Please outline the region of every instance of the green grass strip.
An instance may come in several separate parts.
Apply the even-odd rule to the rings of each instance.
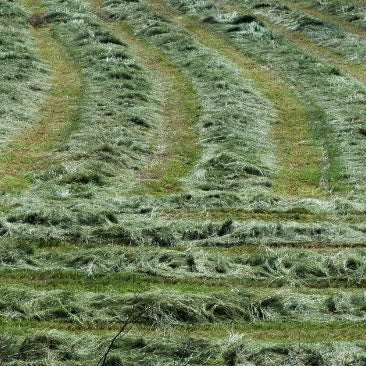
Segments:
[[[179,337],[189,334],[192,338],[213,340],[227,337],[231,334],[242,334],[244,339],[263,342],[271,342],[291,344],[324,343],[338,341],[347,342],[362,341],[366,341],[366,324],[363,322],[332,322],[328,323],[300,322],[268,322],[224,324],[205,324],[189,325],[169,327],[165,329],[165,333],[172,337],[175,336]],[[70,324],[59,322],[15,321],[8,321],[0,320],[0,329],[1,333],[9,332],[14,335],[26,335],[31,334],[38,330],[50,330],[52,329],[66,331],[78,334],[88,333],[97,336],[107,335],[115,333],[119,328],[118,324],[108,325],[97,325],[93,324],[87,325]],[[158,327],[146,326],[139,324],[134,324],[129,334],[143,336],[156,336],[161,335],[162,329]]]

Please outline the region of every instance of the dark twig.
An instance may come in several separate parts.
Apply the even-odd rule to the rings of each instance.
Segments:
[[[131,326],[127,329],[128,325],[132,323],[137,317],[137,314],[135,314],[136,301],[138,298],[138,294],[134,296],[133,306],[127,318],[123,323],[121,327],[117,333],[111,340],[107,349],[103,356],[100,359],[97,364],[97,366],[105,366],[105,364],[107,360],[108,355],[113,347],[117,339],[122,335],[126,335],[132,328],[132,326]]]

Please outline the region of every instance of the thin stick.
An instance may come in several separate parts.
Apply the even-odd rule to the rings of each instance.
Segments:
[[[132,326],[126,331],[125,331],[128,325],[137,317],[134,313],[136,303],[135,302],[139,295],[135,295],[134,302],[133,306],[130,313],[127,318],[122,325],[120,329],[116,335],[112,338],[108,347],[106,351],[102,357],[100,359],[97,364],[97,366],[105,366],[106,361],[108,355],[113,347],[115,342],[119,336],[123,333],[123,335],[127,334],[132,328]]]

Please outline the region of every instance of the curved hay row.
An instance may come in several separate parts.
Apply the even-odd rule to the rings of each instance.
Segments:
[[[200,151],[196,134],[193,128],[197,122],[199,106],[194,88],[180,71],[167,58],[163,53],[135,34],[127,24],[104,21],[103,25],[119,38],[127,42],[130,52],[150,71],[153,76],[155,88],[160,94],[159,98],[162,102],[161,112],[162,116],[162,122],[157,128],[152,138],[152,144],[155,151],[144,169],[137,174],[137,185],[133,190],[132,194],[167,194],[183,190],[182,179],[189,173],[195,160],[199,157]],[[90,0],[91,5],[102,18],[106,17],[101,8],[101,0]]]
[[[295,248],[286,248],[276,249],[255,246],[227,248],[200,248],[184,250],[176,248],[129,247],[109,244],[95,248],[85,247],[76,244],[70,245],[59,244],[56,248],[40,248],[33,245],[18,244],[13,246],[8,240],[0,248],[0,271],[3,285],[21,283],[31,288],[48,289],[58,288],[124,292],[146,290],[152,287],[162,289],[167,288],[185,291],[228,291],[233,285],[237,289],[247,286],[260,288],[267,287],[301,286],[305,288],[323,288],[327,286],[335,288],[343,288],[366,287],[366,254],[362,248],[332,248],[328,247],[307,249]]]
[[[332,58],[331,62],[317,55],[313,50],[312,46],[322,53],[323,47],[311,43],[310,47],[302,42],[302,34],[287,29],[282,33],[283,27],[267,20],[261,15],[257,16],[257,12],[265,13],[267,8],[255,9],[256,16],[247,14],[253,11],[249,3],[247,8],[237,2],[233,5],[224,4],[222,10],[213,2],[207,1],[203,13],[198,13],[188,1],[170,1],[174,6],[178,7],[188,14],[201,15],[201,20],[230,37],[243,53],[249,53],[260,59],[269,69],[274,68],[289,84],[304,101],[319,106],[317,110],[312,111],[312,122],[314,134],[324,149],[325,153],[325,159],[326,175],[330,182],[330,187],[335,193],[350,190],[363,190],[364,177],[363,172],[364,163],[359,157],[363,155],[365,145],[362,133],[363,102],[365,91],[364,85],[351,77],[343,76],[338,63],[357,69],[359,65],[351,65],[347,60],[332,53]],[[364,75],[355,70],[361,81],[365,80]],[[293,41],[292,36],[301,38],[299,42]],[[355,104],[360,107],[355,109]],[[277,26],[281,28],[278,32]],[[325,49],[326,54],[330,53]]]
[[[346,19],[343,19],[340,15],[327,13],[326,8],[327,3],[326,2],[323,9],[319,2],[315,1],[305,5],[300,1],[295,1],[281,0],[280,3],[286,5],[288,8],[300,11],[310,16],[320,19],[325,22],[335,25],[349,33],[359,36],[366,37],[366,28],[361,28],[359,24],[355,24],[350,21]],[[354,1],[344,0],[338,3],[339,8],[346,6],[365,6],[365,3],[362,1]],[[358,21],[362,22],[362,18]]]
[[[265,189],[270,186],[273,173],[273,147],[270,140],[266,145],[262,143],[262,139],[267,139],[269,126],[274,117],[273,109],[268,100],[261,95],[248,79],[244,77],[237,66],[214,49],[206,47],[180,25],[160,15],[145,2],[124,3],[120,2],[105,2],[105,9],[112,18],[118,21],[122,20],[130,24],[136,33],[161,50],[168,57],[170,61],[179,67],[195,86],[202,107],[198,125],[203,157],[195,165],[193,173],[187,180],[188,188],[194,191],[235,191],[239,192],[261,186]]]
[[[0,94],[0,150],[2,154],[11,142],[13,137],[32,124],[37,121],[36,114],[38,108],[37,101],[42,101],[46,93],[48,71],[45,64],[40,59],[35,44],[34,39],[29,31],[28,20],[28,15],[19,4],[5,0],[0,0],[0,32],[1,36],[0,51],[0,61],[1,65],[0,76],[1,81]]]
[[[26,187],[31,183],[24,175],[31,170],[42,167],[50,157],[49,152],[78,123],[78,116],[82,93],[83,82],[78,69],[69,59],[68,55],[52,36],[49,28],[32,28],[32,34],[36,41],[40,56],[51,68],[51,88],[39,111],[39,122],[35,123],[18,135],[0,158],[0,190],[11,191]],[[38,9],[31,6],[30,10]]]
[[[260,20],[269,28],[288,39],[300,49],[308,53],[313,55],[320,60],[333,66],[340,69],[344,73],[349,75],[364,84],[366,84],[366,68],[361,61],[356,63],[350,60],[352,56],[337,49],[336,45],[332,46],[325,45],[325,42],[320,43],[308,34],[302,31],[294,30],[287,26],[282,24],[282,22],[272,19],[266,11],[261,11],[261,8],[253,11],[259,20]],[[239,3],[235,2],[235,5],[230,6],[231,9],[235,9],[239,11],[247,11],[249,9]]]
[[[277,149],[277,158],[280,169],[275,178],[275,188],[278,193],[305,196],[317,196],[322,194],[321,179],[322,152],[312,138],[309,123],[309,116],[312,112],[308,108],[293,92],[280,77],[276,72],[266,69],[254,59],[237,50],[228,39],[222,38],[219,34],[212,32],[207,28],[187,18],[182,17],[163,1],[157,0],[148,1],[159,13],[172,19],[187,29],[203,44],[217,51],[237,66],[245,77],[253,80],[254,84],[272,103],[278,113],[277,120],[271,127],[271,138]]]
[[[260,2],[247,2],[245,6],[241,3],[234,1],[234,5],[229,5],[227,9],[243,12],[254,12],[257,18],[269,29],[273,31],[279,43],[288,49],[293,48],[294,53],[298,48],[303,56],[302,62],[298,57],[298,78],[301,79],[303,73],[308,76],[305,87],[317,98],[327,115],[326,119],[329,126],[329,130],[320,131],[325,138],[325,145],[329,148],[330,164],[336,163],[332,171],[336,172],[335,177],[341,182],[340,191],[346,190],[345,182],[349,181],[348,189],[355,190],[363,190],[364,174],[364,163],[359,157],[364,155],[365,147],[364,133],[365,127],[363,112],[366,78],[366,70],[364,66],[363,57],[365,50],[361,43],[366,44],[360,37],[348,37],[346,32],[331,26],[316,19],[297,14],[279,6],[275,2],[263,7]],[[335,69],[333,75],[329,74],[328,79],[311,73],[322,63],[323,68],[327,65]],[[284,64],[291,68],[291,57]],[[313,71],[307,65],[308,59],[313,65]],[[338,91],[334,88],[338,83],[340,87]],[[359,104],[359,110],[353,104]],[[329,88],[328,95],[324,92]],[[278,58],[282,57],[278,51]],[[343,128],[339,127],[344,124]]]
[[[356,324],[361,321],[365,326],[366,313],[364,292],[360,291],[330,293],[332,294],[303,294],[296,291],[287,289],[283,290],[250,291],[246,289],[217,292],[194,293],[171,290],[148,290],[140,293],[136,292],[122,294],[107,292],[85,292],[81,290],[51,290],[47,291],[37,290],[20,286],[0,287],[1,301],[0,318],[11,321],[24,320],[45,322],[52,321],[78,324],[83,325],[94,324],[112,325],[122,323],[133,310],[135,323],[164,327],[175,325],[186,325],[212,323],[231,323],[242,324],[263,321],[290,321],[317,322],[352,321]]]

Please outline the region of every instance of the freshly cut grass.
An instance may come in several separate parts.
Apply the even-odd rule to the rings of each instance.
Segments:
[[[320,2],[315,0],[297,0],[295,1],[281,1],[281,3],[289,7],[306,13],[314,17],[325,20],[327,22],[335,24],[348,32],[365,37],[366,33],[364,20],[366,11],[365,3],[361,0],[360,1],[354,0],[337,0]]]
[[[344,292],[339,291],[330,295],[301,293],[291,290],[262,291],[235,290],[215,293],[183,292],[171,290],[164,290],[146,291],[137,295],[125,293],[125,294],[60,290],[54,290],[44,291],[12,286],[0,287],[1,300],[0,317],[5,320],[22,320],[59,321],[83,325],[94,324],[120,324],[133,310],[135,314],[133,322],[161,327],[182,324],[215,323],[243,323],[261,321],[304,321],[321,322],[344,321],[364,322],[366,318],[365,304],[366,300],[364,292],[360,291]]]
[[[68,61],[77,65],[84,88],[79,104],[78,124],[53,146],[50,167],[34,172],[28,192],[0,195],[0,278],[0,364],[11,365],[96,365],[126,318],[134,310],[132,331],[116,341],[106,362],[107,366],[172,366],[183,365],[232,366],[288,366],[289,362],[300,366],[356,366],[365,364],[366,276],[366,238],[364,165],[357,154],[364,153],[362,121],[365,87],[335,68],[304,52],[266,26],[258,16],[244,12],[227,12],[209,0],[169,0],[181,13],[159,0],[144,1],[106,0],[92,8],[85,2],[77,0],[25,0],[36,32],[48,30]],[[293,177],[301,178],[301,188],[295,187]],[[298,152],[293,156],[286,150],[295,147]],[[285,172],[285,166],[302,172]]]
[[[168,9],[165,2],[154,0],[150,2],[159,13],[172,17],[190,31],[204,44],[218,51],[239,67],[245,77],[252,79],[255,85],[272,103],[277,111],[277,121],[272,125],[271,137],[277,148],[277,160],[280,167],[275,179],[275,190],[282,194],[313,196],[321,195],[322,191],[320,182],[321,178],[322,153],[312,138],[309,123],[309,112],[306,108],[277,74],[257,63],[255,59],[252,59],[237,51],[228,39],[216,34],[212,35],[206,28],[187,19],[178,18],[178,14]]]
[[[311,105],[313,90],[319,93],[319,104],[327,113],[307,107],[315,126],[315,139],[325,150],[324,155],[329,162],[325,180],[334,191],[341,191],[346,185],[355,191],[344,198],[317,199],[313,198],[284,197],[274,193],[273,185],[277,174],[273,145],[261,143],[270,135],[271,124],[276,120],[273,106],[227,57],[203,45],[176,23],[161,17],[145,3],[115,3],[105,6],[105,10],[111,17],[110,27],[119,27],[120,20],[129,23],[139,39],[143,38],[181,72],[196,91],[201,106],[197,129],[202,155],[181,186],[184,191],[161,196],[130,194],[136,184],[136,177],[142,174],[155,152],[151,144],[156,128],[162,125],[160,109],[162,105],[151,75],[132,58],[122,40],[106,30],[91,8],[77,1],[62,2],[50,0],[42,10],[52,22],[48,24],[57,38],[79,64],[86,82],[85,101],[81,109],[79,127],[60,148],[53,152],[56,164],[33,178],[38,182],[27,193],[19,197],[1,196],[2,217],[0,227],[3,236],[50,240],[65,240],[73,242],[115,242],[132,245],[175,246],[223,246],[246,245],[256,242],[272,245],[338,245],[346,243],[351,246],[362,244],[365,236],[363,215],[366,206],[362,191],[362,164],[360,158],[363,146],[351,119],[363,112],[362,89],[346,78],[334,74],[334,70],[305,55],[258,23],[253,27],[253,22],[235,24],[243,31],[227,32],[233,25],[232,14],[212,25],[212,40],[219,34],[229,34],[239,51],[234,52],[239,57],[244,49],[263,65],[271,64],[293,89],[295,101],[305,94],[306,106]],[[238,223],[227,224],[232,220],[230,209],[247,212],[249,216],[234,216]],[[198,217],[184,210],[202,210]],[[178,218],[168,213],[173,210],[184,214]],[[289,219],[282,223],[281,215],[289,215]],[[221,215],[215,215],[223,209],[229,210]],[[194,25],[197,19],[187,19]],[[308,215],[305,221],[300,215]]]
[[[255,11],[267,17],[277,23],[283,25],[287,28],[303,34],[324,48],[325,55],[327,49],[334,51],[339,58],[344,57],[350,65],[359,65],[358,70],[366,76],[366,70],[363,66],[363,61],[365,57],[365,53],[366,39],[360,35],[349,32],[338,26],[336,23],[330,22],[322,16],[319,18],[311,14],[302,11],[296,7],[287,7],[284,1],[284,6],[278,5],[278,2],[269,2],[267,7]],[[255,3],[250,3],[250,6],[255,7]]]
[[[223,335],[221,339],[207,338],[207,332],[201,332],[206,335],[205,340],[196,338],[194,329],[183,329],[179,332],[172,332],[166,331],[166,335],[157,337],[153,331],[145,330],[146,336],[128,335],[117,341],[107,361],[107,365],[131,365],[142,364],[150,366],[172,366],[177,364],[177,359],[181,364],[188,363],[192,365],[218,365],[229,366],[237,364],[260,366],[288,366],[289,359],[294,360],[298,366],[319,365],[336,366],[345,364],[342,360],[346,359],[348,364],[357,365],[362,363],[365,357],[365,352],[362,344],[357,343],[357,335],[363,336],[364,327],[359,327],[352,332],[346,324],[334,324],[328,327],[320,327],[314,324],[309,324],[306,331],[296,331],[297,324],[293,323],[287,327],[285,323],[280,331],[281,335],[284,330],[294,336],[290,344],[284,345],[273,342],[278,334],[275,329],[278,324],[269,323],[263,326],[257,325],[257,337],[262,338],[259,344],[254,342],[256,331],[252,327],[212,329],[209,335],[219,332]],[[67,365],[73,364],[84,365],[96,364],[110,342],[111,332],[87,335],[82,332],[34,330],[30,327],[26,328],[21,325],[16,336],[9,332],[7,326],[1,325],[5,331],[1,337],[4,353],[1,361],[6,365],[50,364]],[[345,331],[353,333],[349,338],[352,343],[340,342],[333,344],[309,344],[309,338],[315,341],[319,337],[315,334],[326,334],[337,335]],[[243,336],[246,332],[249,336]],[[252,333],[254,337],[250,340]]]
[[[78,127],[79,111],[82,98],[82,82],[79,69],[70,61],[68,56],[52,36],[48,28],[33,29],[32,34],[37,41],[40,57],[50,66],[52,74],[51,85],[48,96],[44,101],[38,112],[40,120],[16,136],[6,150],[0,159],[0,169],[1,173],[0,184],[0,190],[5,192],[14,191],[25,188],[32,183],[25,175],[28,171],[43,169],[50,164],[45,165],[52,157],[50,153],[54,147],[67,137],[68,133]]]
[[[141,61],[146,69],[154,70],[154,81],[156,88],[160,94],[159,98],[162,102],[161,111],[163,121],[158,127],[152,138],[152,147],[155,151],[147,163],[148,167],[138,173],[137,182],[132,194],[167,194],[182,190],[184,177],[190,173],[194,163],[198,158],[200,154],[195,125],[198,119],[199,107],[194,88],[186,78],[166,57],[162,52],[145,41],[141,37],[137,37],[129,26],[105,21],[103,25],[129,44],[129,48],[136,58]],[[101,17],[106,17],[100,7],[100,1],[95,0],[91,2],[97,13],[101,13]]]
[[[73,217],[66,211],[61,212],[53,208],[47,211],[33,211],[26,213],[19,211],[17,215],[10,215],[7,222],[1,222],[1,231],[3,235],[46,242],[54,240],[76,242],[88,242],[97,244],[101,241],[118,243],[126,245],[147,245],[163,247],[184,246],[215,246],[229,247],[237,245],[260,244],[266,244],[272,246],[284,245],[289,246],[298,246],[314,244],[318,246],[338,246],[344,244],[351,246],[363,246],[365,239],[365,224],[359,223],[339,224],[326,221],[311,223],[265,221],[252,220],[241,222],[223,221],[211,221],[197,222],[193,220],[160,220],[151,216],[141,217],[141,214],[122,216],[120,220],[112,211],[97,212],[93,215],[87,213]]]
[[[29,283],[30,287],[57,288],[57,284],[63,287],[93,289],[107,289],[109,286],[117,291],[133,291],[133,287],[146,289],[150,286],[168,286],[186,291],[198,284],[197,291],[206,291],[211,287],[227,289],[232,284],[239,286],[250,284],[254,286],[306,286],[310,287],[339,286],[348,287],[363,286],[365,282],[366,255],[364,250],[360,248],[339,250],[334,248],[323,248],[323,250],[290,248],[276,249],[264,247],[246,247],[226,249],[213,249],[207,248],[182,250],[146,248],[121,247],[108,245],[97,248],[85,248],[75,245],[68,247],[64,245],[54,248],[39,248],[27,243],[19,244],[4,241],[0,249],[1,273],[4,283]]]
[[[348,67],[349,63],[341,61],[338,56],[332,55],[333,61],[323,57],[314,52],[312,46],[293,39],[291,34],[285,33],[274,23],[269,24],[267,20],[260,16],[250,21],[239,20],[248,12],[257,14],[266,12],[267,7],[255,9],[255,4],[251,3],[246,7],[236,2],[234,6],[228,6],[229,11],[238,10],[230,13],[217,7],[210,1],[212,5],[209,12],[205,11],[205,17],[211,17],[212,26],[229,35],[238,45],[243,52],[248,53],[257,57],[270,68],[275,68],[292,86],[297,94],[309,98],[309,104],[317,96],[317,105],[322,109],[318,112],[313,114],[314,132],[323,146],[328,166],[328,177],[332,191],[341,192],[347,189],[356,190],[362,190],[362,178],[358,174],[364,171],[361,160],[356,161],[355,157],[364,155],[360,152],[365,148],[364,140],[360,137],[359,129],[362,125],[362,118],[354,108],[355,103],[362,109],[365,92],[363,85],[342,75],[342,64]],[[329,61],[333,67],[318,61]],[[322,53],[324,48],[315,45],[319,49]],[[178,8],[177,2],[171,3]],[[293,32],[301,38],[301,34]],[[354,149],[361,149],[356,153]]]
[[[208,191],[216,190],[229,191],[238,191],[255,186],[264,187],[270,185],[269,179],[273,164],[272,147],[270,143],[264,146],[260,142],[261,137],[266,138],[269,128],[269,123],[273,119],[271,106],[265,98],[253,88],[250,81],[243,77],[237,67],[215,51],[206,48],[178,25],[158,16],[146,3],[129,3],[105,2],[105,9],[114,19],[127,21],[140,36],[145,38],[160,49],[184,72],[194,85],[202,105],[199,126],[200,142],[202,146],[202,156],[188,181],[188,186],[195,190]]]
[[[12,2],[5,0],[0,1],[0,61],[1,65],[0,76],[1,80],[0,91],[0,150],[2,155],[14,137],[33,124],[37,122],[38,101],[42,101],[45,96],[48,85],[49,70],[37,54],[36,46],[34,40],[29,31],[28,20],[27,14],[24,11],[16,2]]]
[[[158,120],[158,100],[152,88],[151,80],[147,73],[129,54],[122,40],[117,39],[100,25],[90,9],[77,2],[56,2],[43,3],[43,7],[39,8],[40,2],[29,2],[30,10],[40,10],[48,20],[51,33],[63,46],[71,59],[80,67],[80,72],[85,81],[85,91],[79,115],[77,129],[68,132],[68,138],[62,141],[52,152],[53,163],[44,171],[39,171],[31,178],[37,182],[27,193],[18,198],[7,195],[1,195],[1,206],[10,208],[17,199],[21,207],[31,200],[30,207],[39,206],[43,212],[46,207],[60,207],[53,211],[66,212],[71,216],[77,206],[84,206],[78,213],[85,216],[85,205],[89,207],[88,212],[92,213],[93,218],[83,218],[84,222],[98,220],[93,213],[95,206],[89,199],[97,192],[104,197],[110,186],[119,186],[121,191],[126,191],[131,184],[132,178],[145,163],[148,156],[152,153],[149,141],[152,135],[152,128]],[[70,122],[68,113],[67,90],[63,89],[62,83],[68,81],[70,86],[74,87],[73,79],[66,73],[63,81],[60,70],[60,88],[55,90],[56,108],[60,113],[60,118],[65,122]],[[47,30],[41,28],[36,30],[39,34],[49,37]],[[62,64],[64,54],[59,54],[56,61]],[[51,117],[51,105],[45,122],[50,122]],[[45,146],[51,141],[44,139]],[[106,220],[114,221],[113,215]],[[56,102],[58,97],[61,102],[59,106]],[[38,142],[34,137],[30,142]],[[72,110],[73,103],[69,103]]]

